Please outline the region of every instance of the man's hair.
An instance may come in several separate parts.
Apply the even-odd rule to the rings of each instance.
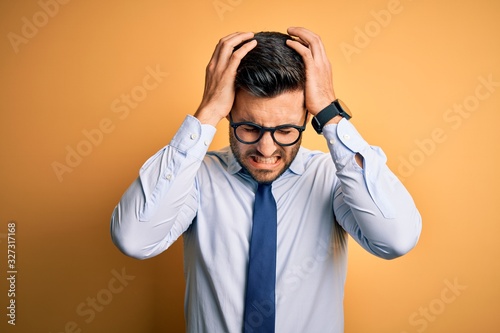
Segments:
[[[237,70],[235,85],[236,92],[242,89],[257,97],[274,97],[285,92],[300,90],[305,90],[305,66],[301,55],[286,45],[286,39],[293,39],[288,35],[277,32],[261,32],[255,34],[254,39],[257,39],[257,45],[249,52],[245,56],[242,60]]]

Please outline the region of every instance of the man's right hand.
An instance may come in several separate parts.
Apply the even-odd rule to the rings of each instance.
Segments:
[[[231,110],[235,96],[235,80],[237,69],[243,57],[252,49],[257,45],[257,41],[253,40],[242,45],[238,50],[234,51],[234,48],[243,42],[254,37],[254,33],[250,32],[242,33],[237,32],[222,38],[217,45],[210,61],[206,69],[205,87],[203,97],[200,105],[194,116],[202,123],[216,126],[220,120],[226,117]]]

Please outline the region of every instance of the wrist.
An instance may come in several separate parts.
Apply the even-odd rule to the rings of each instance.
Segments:
[[[320,102],[315,103],[314,107],[308,108],[309,113],[313,116],[316,116],[327,107],[330,105],[335,98],[332,99],[324,100]]]
[[[344,118],[340,115],[337,115],[326,123],[325,124],[323,127],[331,124],[337,124]]]
[[[323,109],[315,115],[311,121],[311,124],[318,134],[321,134],[323,127],[329,124],[334,124],[339,123],[342,118],[350,119],[352,115],[347,107],[343,102],[337,99]]]
[[[216,127],[219,122],[224,118],[224,116],[220,116],[213,110],[209,108],[200,106],[196,112],[195,111],[194,117],[198,119],[198,121],[202,124],[207,124]]]

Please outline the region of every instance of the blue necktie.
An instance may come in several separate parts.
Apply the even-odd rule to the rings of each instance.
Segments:
[[[248,270],[245,302],[244,323],[244,333],[262,333],[275,332],[275,295],[276,273],[277,217],[276,203],[271,191],[272,183],[261,183],[258,187],[255,198],[253,217],[253,223],[250,244]]]

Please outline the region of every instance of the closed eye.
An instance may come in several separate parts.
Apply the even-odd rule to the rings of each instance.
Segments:
[[[258,128],[257,127],[244,125],[245,126],[241,126],[241,130],[242,128],[245,132],[252,133],[260,133],[260,129]]]
[[[295,130],[292,128],[281,128],[276,131],[276,132],[281,135],[286,135],[290,134]]]

